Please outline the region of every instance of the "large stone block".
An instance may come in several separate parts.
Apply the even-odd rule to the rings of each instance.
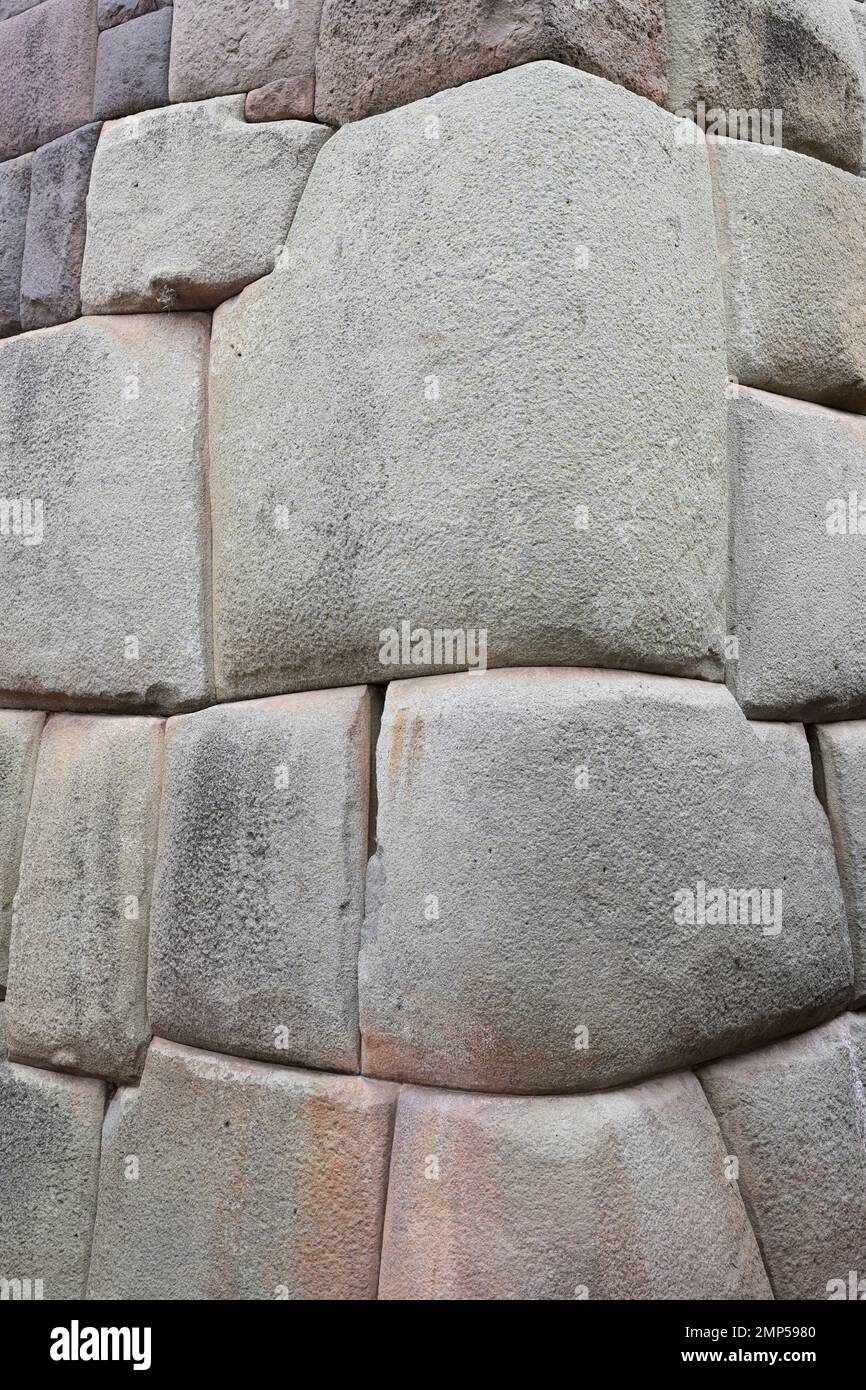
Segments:
[[[468,664],[459,654],[417,648],[411,660],[385,642],[391,629],[470,630],[470,648],[486,629],[488,665],[589,663],[719,677],[726,537],[725,376],[720,282],[704,149],[673,150],[676,118],[620,88],[561,65],[541,62],[445,93],[437,107],[421,103],[344,128],[327,143],[316,163],[276,271],[216,314],[212,359],[211,443],[215,536],[215,605],[220,693],[229,698],[390,678]]]
[[[314,160],[329,131],[302,121],[255,125],[244,121],[244,99],[240,95],[148,112],[105,127],[95,158],[88,208],[88,230],[81,291],[85,312],[212,307],[274,269]]]
[[[315,59],[322,0],[242,0],[174,0],[175,17],[170,70],[170,98],[177,103],[248,91],[278,78],[310,78],[315,72]]]
[[[94,97],[94,116],[98,119],[111,119],[165,105],[168,101],[168,75],[172,25],[172,10],[169,6],[103,31],[99,36]]]
[[[159,857],[151,922],[148,983],[149,1015],[155,1033],[172,1039],[237,1055],[349,1071],[358,1069],[357,966],[367,853],[370,768],[370,698],[366,689],[345,689],[219,707],[171,720],[168,724]]]
[[[493,5],[483,0],[324,0],[316,64],[316,117],[330,124],[341,124],[404,105],[446,89],[536,60],[553,60],[582,68],[660,102],[665,96],[667,51],[664,0],[597,0],[591,5],[574,4],[574,0],[510,0]]]
[[[693,118],[705,113],[708,127],[733,138],[771,141],[858,173],[863,155],[866,66],[847,0],[666,0],[670,59],[668,106]]]
[[[60,703],[65,706],[132,705],[172,709],[206,700],[210,689],[209,602],[209,540],[205,458],[205,368],[209,325],[205,316],[170,316],[86,319],[0,343],[0,474],[21,533],[4,538],[0,594],[4,629],[0,652],[0,699],[5,703]]]
[[[793,152],[738,140],[719,139],[708,144],[715,185],[718,228],[727,309],[730,373],[744,384],[853,411],[866,411],[866,182],[861,178]]]
[[[19,885],[14,905],[6,1020],[9,1054],[16,1060],[100,1075],[119,1082],[138,1077],[149,1035],[145,1009],[148,914],[158,825],[162,732],[162,721],[147,718],[56,715],[49,719],[44,730],[22,854]]]
[[[17,887],[26,818],[29,807],[39,741],[44,719],[44,714],[0,710],[0,991],[4,991],[7,979],[13,898]]]
[[[173,0],[97,0],[97,15],[98,29],[102,31],[164,8],[171,7]]]
[[[832,830],[851,931],[855,970],[855,1001],[866,1005],[866,721],[860,720],[820,726],[817,731],[822,791]]]
[[[730,621],[738,642],[738,659],[728,665],[729,680],[747,715],[760,718],[832,718],[866,710],[866,637],[861,616],[866,603],[866,564],[863,557],[864,538],[857,530],[857,495],[862,496],[866,533],[866,420],[807,403],[741,388],[731,406],[734,510]]]
[[[7,1295],[63,1300],[84,1298],[95,1210],[105,1086],[98,1080],[62,1076],[8,1062],[3,1041],[3,1009],[0,1005],[0,1280],[29,1282],[29,1290],[12,1288]]]
[[[604,672],[524,670],[390,684],[378,748],[378,848],[368,871],[367,914],[358,969],[363,1073],[423,1083],[511,1092],[595,1090],[725,1054],[815,1023],[844,1008],[851,996],[851,951],[829,827],[813,789],[809,749],[802,726],[749,725],[727,689],[709,684]]]
[[[41,0],[0,0],[0,21],[17,15],[21,13],[25,10],[41,2]]]
[[[847,1297],[850,1271],[866,1272],[866,1109],[847,1017],[812,1032],[740,1058],[724,1060],[701,1070],[700,1078],[718,1120],[730,1155],[738,1159],[740,1189],[759,1241],[776,1298],[785,1300]]]
[[[0,52],[0,161],[31,151],[91,120],[97,43],[96,0],[46,0],[4,22]]]
[[[93,123],[45,145],[32,156],[31,192],[27,222],[27,237],[21,275],[21,324],[27,330],[48,327],[75,319],[80,313],[80,280],[86,233],[86,202],[93,159],[101,127]]]
[[[20,292],[22,263],[24,255],[27,217],[30,194],[32,156],[27,155],[0,164],[0,339],[16,333],[20,330]]]
[[[155,1039],[150,1048],[140,1088],[120,1090],[108,1110],[103,1139],[98,1211],[88,1294],[93,1299],[375,1299],[396,1088],[362,1079],[299,1071],[219,1056]]]
[[[385,1299],[511,1300],[768,1299],[772,1294],[736,1183],[726,1180],[724,1151],[716,1122],[694,1076],[680,1075],[597,1097],[551,1098],[477,1097],[411,1088],[400,1091],[385,1226],[380,1294]]]

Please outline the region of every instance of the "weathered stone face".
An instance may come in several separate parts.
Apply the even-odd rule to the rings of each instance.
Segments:
[[[21,327],[20,309],[21,271],[24,254],[27,217],[30,194],[32,157],[26,155],[0,164],[0,339],[19,332]]]
[[[370,866],[359,987],[364,1073],[427,1084],[510,1092],[583,1090],[611,1086],[742,1049],[833,1015],[850,1000],[852,956],[827,820],[814,795],[807,740],[797,726],[749,725],[724,687],[616,673],[517,671],[393,683],[388,689],[378,752],[378,849]],[[779,823],[778,806],[793,808],[789,823]]]
[[[81,313],[80,282],[86,232],[86,203],[93,159],[101,129],[100,123],[93,123],[45,145],[32,156],[31,192],[27,217],[27,237],[21,273],[21,325],[24,330],[34,330],[74,320]]]
[[[732,479],[734,551],[730,591],[730,615],[738,646],[737,659],[729,664],[731,686],[747,715],[773,719],[841,718],[866,710],[866,642],[862,614],[866,599],[866,578],[856,498],[863,497],[863,530],[866,534],[866,419],[782,397],[740,388],[731,403]]]
[[[363,909],[370,770],[370,697],[358,688],[223,706],[168,722],[159,858],[150,931],[149,1016],[156,1033],[194,1045],[270,1061],[350,1071],[358,1070],[357,957]]]
[[[743,384],[860,413],[866,410],[866,186],[861,179],[799,154],[738,140],[718,140],[708,145],[715,186],[719,247],[725,285],[730,371]]]
[[[185,102],[251,90],[275,79],[313,76],[322,0],[292,0],[278,5],[272,0],[175,0],[170,77],[170,101]]]
[[[534,1098],[482,1097],[411,1088],[400,1090],[383,1249],[380,1297],[387,1299],[631,1299],[687,1298],[756,1299],[773,1297],[736,1184],[726,1181],[724,1151],[716,1122],[694,1076],[678,1075],[602,1096]],[[666,1181],[673,1153],[677,1155],[677,1182]]]
[[[106,1089],[101,1081],[58,1075],[8,1062],[3,1039],[3,1008],[0,1004],[0,1267],[4,1281],[31,1282],[18,1293],[14,1286],[4,1292],[4,1298],[82,1299],[85,1294],[92,1230],[95,1216],[101,1129]]]
[[[112,119],[167,104],[168,100],[168,77],[173,11],[171,7],[160,9],[111,28],[99,35],[94,100],[94,115],[99,119]]]
[[[820,761],[819,772],[821,788],[832,830],[851,931],[855,969],[855,1003],[861,1007],[866,1004],[866,869],[866,721],[857,720],[817,726],[816,735]]]
[[[86,313],[210,308],[274,268],[316,155],[330,133],[323,128],[296,121],[259,125],[244,122],[244,97],[228,97],[149,112],[106,126],[96,155],[88,205],[88,231],[81,295]]]
[[[438,669],[429,659],[403,666],[382,653],[387,634],[407,619],[413,628],[487,631],[487,664],[599,664],[721,676],[726,505],[721,301],[704,150],[674,148],[677,121],[654,106],[593,77],[546,62],[510,72],[340,131],[321,151],[276,271],[216,314],[210,392],[218,688],[223,697],[386,679]]]
[[[671,76],[666,100],[671,110],[681,111],[693,119],[703,111],[711,124],[720,121],[735,128],[718,127],[718,133],[740,139],[767,140],[859,173],[863,156],[866,70],[852,15],[847,0],[666,0]]]
[[[0,91],[4,92],[0,112],[0,161],[31,151],[91,121],[97,41],[95,0],[46,0],[4,22],[0,47]]]
[[[98,1212],[88,1290],[89,1298],[232,1299],[369,1299],[376,1294],[381,1233],[396,1088],[367,1080],[265,1066],[154,1040],[139,1088],[121,1089],[109,1108],[103,1139]],[[125,1171],[128,1154],[140,1157],[139,1179],[130,1182]]]
[[[756,1053],[719,1062],[700,1071],[701,1082],[717,1117],[729,1152],[738,1159],[740,1184],[777,1299],[826,1299],[834,1293],[834,1282],[847,1289],[849,1272],[866,1269],[866,1111],[847,1019],[840,1019],[803,1037],[786,1040]]]
[[[210,685],[210,650],[205,605],[209,564],[204,451],[205,368],[208,338],[208,320],[193,315],[87,319],[11,339],[0,345],[0,462],[7,502],[18,504],[19,535],[14,533],[15,509],[3,540],[0,600],[5,617],[0,656],[0,699],[22,703],[175,708],[206,700]]]
[[[316,64],[316,113],[319,120],[338,125],[399,107],[447,89],[537,60],[551,60],[569,64],[613,81],[655,101],[662,101],[666,90],[666,49],[664,0],[596,0],[591,6],[575,4],[572,0],[509,0],[495,5],[486,0],[339,0],[324,0]]]
[[[102,31],[165,8],[171,8],[173,0],[97,0],[97,13],[98,29]]]
[[[6,1024],[9,1054],[17,1060],[98,1075],[119,1082],[133,1080],[140,1071],[149,1034],[145,1003],[148,916],[157,831],[162,750],[162,723],[154,719],[55,715],[44,730],[27,826],[13,917]]]
[[[3,710],[0,714],[0,988],[6,988],[13,897],[17,887],[21,853],[40,736],[44,720],[43,714]]]

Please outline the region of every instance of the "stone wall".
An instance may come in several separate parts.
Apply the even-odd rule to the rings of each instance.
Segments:
[[[866,1277],[866,188],[866,6],[857,0],[166,0],[0,0],[0,1296],[58,1299],[822,1299],[848,1296],[851,1270]]]

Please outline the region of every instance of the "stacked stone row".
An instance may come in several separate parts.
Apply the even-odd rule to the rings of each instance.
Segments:
[[[7,338],[0,346],[0,602],[0,961],[5,1059],[0,1064],[0,1280],[40,1280],[50,1298],[847,1298],[866,1270],[866,645],[858,613],[866,592],[866,285],[863,6],[825,0],[520,5],[492,20],[487,5],[319,4],[0,2],[0,61],[30,74],[0,105],[0,221]],[[783,146],[704,138],[683,112],[698,105],[783,107]],[[784,906],[761,922],[676,910],[683,897],[765,889]],[[487,672],[438,655],[424,633],[485,633]]]

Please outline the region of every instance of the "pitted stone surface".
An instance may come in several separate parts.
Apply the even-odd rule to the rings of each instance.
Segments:
[[[40,735],[44,721],[43,714],[2,710],[0,714],[0,988],[6,987],[13,900],[17,885],[26,818],[29,805]]]
[[[80,279],[86,232],[86,202],[93,158],[101,128],[100,123],[92,123],[44,146],[32,156],[31,192],[27,220],[27,236],[21,276],[21,322],[25,331],[47,327],[75,319],[80,313]]]
[[[148,980],[149,1015],[155,1033],[178,1041],[262,1060],[352,1071],[358,1070],[357,967],[367,849],[370,764],[370,698],[365,688],[310,693],[218,708],[171,720],[168,725],[158,868],[154,888]]]
[[[94,100],[94,114],[97,119],[111,119],[165,105],[168,101],[168,76],[172,26],[172,10],[169,6],[109,29],[99,35]]]
[[[760,718],[816,720],[866,711],[866,636],[862,616],[866,603],[865,537],[858,532],[857,495],[864,499],[863,530],[866,534],[866,419],[742,387],[730,405],[734,504],[730,623],[738,642],[738,657],[728,665],[730,683],[747,715]]]
[[[97,43],[96,0],[46,0],[4,22],[0,50],[0,161],[31,151],[91,120]]]
[[[0,471],[8,497],[21,503],[21,535],[1,539],[0,606],[5,616],[0,655],[0,701],[66,705],[139,705],[171,710],[208,699],[210,660],[207,613],[209,554],[204,449],[205,368],[209,323],[203,316],[92,318],[10,339],[0,345]]]
[[[82,280],[84,312],[210,308],[274,269],[315,157],[330,133],[322,127],[292,121],[257,126],[244,121],[244,97],[236,96],[152,111],[106,126],[95,158],[88,207],[88,233]]]
[[[756,1053],[719,1062],[700,1071],[700,1078],[718,1120],[730,1155],[738,1159],[740,1188],[758,1238],[776,1299],[825,1299],[847,1287],[850,1270],[866,1270],[866,1108],[847,1016],[804,1036],[783,1041]]]
[[[150,1048],[140,1088],[121,1090],[110,1105],[104,1129],[98,1210],[88,1294],[93,1299],[375,1299],[396,1088],[362,1079],[303,1072],[211,1054],[155,1039]],[[138,1181],[128,1181],[124,1168],[130,1153],[141,1160]]]
[[[664,0],[595,0],[592,5],[575,4],[573,0],[510,0],[494,6],[485,0],[328,0],[324,0],[316,64],[316,113],[319,120],[338,125],[407,104],[455,86],[540,59],[566,63],[608,79],[653,100],[663,101],[666,89],[666,48]]]
[[[52,1300],[84,1298],[95,1209],[105,1088],[101,1081],[59,1075],[8,1062],[3,1042],[4,1008],[0,1004],[0,1272],[0,1279],[30,1281],[29,1298]]]
[[[611,1086],[734,1051],[816,1023],[844,1008],[851,995],[851,947],[828,824],[813,790],[808,744],[802,726],[749,725],[727,689],[703,683],[604,672],[533,670],[394,682],[388,688],[378,751],[378,848],[368,870],[367,915],[358,970],[363,1073],[442,1086],[516,1092],[585,1090]],[[767,895],[761,916],[728,894],[760,889]],[[779,806],[791,812],[783,826]]]
[[[794,152],[742,141],[721,139],[708,144],[715,189],[719,240],[727,310],[730,372],[743,384],[852,411],[866,411],[866,182],[861,178]]]
[[[855,968],[855,1001],[866,1005],[866,720],[857,720],[820,726],[817,730],[823,792],[832,831],[851,931]]]
[[[865,71],[863,54],[847,0],[667,0],[670,77],[667,101],[670,108],[694,118],[701,104],[708,117],[708,130],[719,117],[726,123],[718,132],[739,139],[768,140],[859,173],[863,157]],[[762,112],[766,118],[763,132],[758,118]]]
[[[773,1296],[736,1184],[725,1180],[722,1138],[696,1078],[683,1074],[601,1096],[541,1098],[477,1097],[404,1087],[399,1097],[385,1227],[380,1295],[384,1299],[765,1299]]]
[[[140,1071],[149,1032],[145,1011],[148,912],[156,844],[162,747],[162,721],[148,718],[56,715],[48,720],[43,734],[24,843],[19,885],[14,907],[6,1021],[9,1053],[16,1060],[99,1075],[119,1082],[134,1079]]]
[[[17,15],[41,2],[41,0],[0,0],[0,21]]]
[[[97,0],[97,15],[98,29],[102,31],[142,16],[150,14],[158,10],[171,7],[173,0]]]
[[[0,339],[16,333],[20,330],[20,298],[22,262],[24,255],[27,217],[30,194],[32,155],[25,155],[17,159],[0,164]]]
[[[308,75],[295,78],[279,79],[253,90],[247,94],[245,101],[245,120],[254,122],[291,119],[312,120],[314,115],[314,104],[315,82],[313,76]]]
[[[341,129],[317,159],[276,272],[216,314],[210,397],[218,689],[230,698],[386,679],[438,669],[431,658],[401,667],[383,663],[384,635],[407,619],[411,628],[488,630],[488,664],[610,664],[719,678],[726,537],[725,376],[720,285],[704,149],[692,148],[671,156],[676,118],[618,87],[557,64],[538,63],[445,93],[437,109],[439,140],[426,138],[431,105],[423,103]]]
[[[225,94],[246,92],[275,79],[313,77],[314,68],[322,0],[292,0],[276,5],[273,0],[176,0],[170,74],[170,97],[173,102],[195,101]]]

